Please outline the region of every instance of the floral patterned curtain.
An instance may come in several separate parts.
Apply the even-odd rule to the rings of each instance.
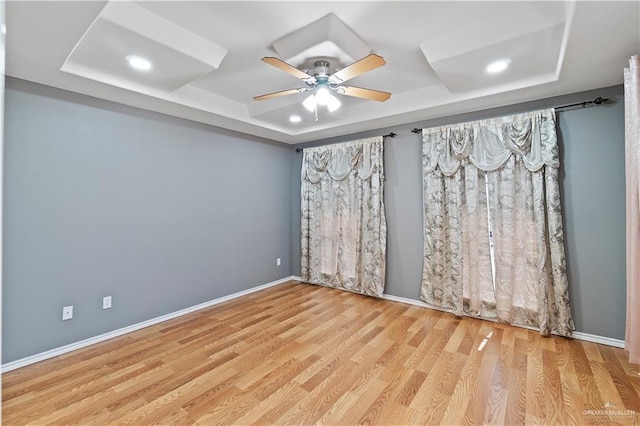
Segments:
[[[624,70],[625,104],[625,159],[626,189],[626,217],[627,231],[626,252],[627,292],[625,343],[625,348],[629,353],[629,363],[640,364],[640,223],[640,56],[636,55],[630,59],[630,67]]]
[[[384,291],[385,279],[386,225],[383,190],[384,184],[383,149],[383,137],[377,137],[338,144],[304,149],[301,177],[301,208],[302,220],[301,231],[302,249],[301,268],[302,278],[308,282],[347,290],[373,296],[381,297]]]
[[[423,130],[424,265],[422,278],[421,299],[432,305],[449,310],[457,314],[496,319],[503,322],[538,327],[543,335],[554,333],[569,336],[574,328],[569,303],[558,180],[559,159],[553,109],[512,116],[433,128]]]

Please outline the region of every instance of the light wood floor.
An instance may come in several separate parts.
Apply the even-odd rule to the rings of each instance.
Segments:
[[[291,282],[2,375],[3,424],[187,424],[413,424],[638,424],[640,420],[640,380],[638,367],[628,365],[624,350],[560,337],[541,338],[537,332],[452,315],[408,305],[366,297],[332,289]]]

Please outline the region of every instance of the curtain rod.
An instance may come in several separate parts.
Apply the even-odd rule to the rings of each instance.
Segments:
[[[609,98],[597,97],[590,101],[586,101],[570,104],[558,106],[554,107],[555,110],[570,108],[580,106],[583,108],[587,108],[585,107],[593,104],[599,106],[607,103],[611,100]],[[383,135],[383,137],[389,137],[393,138],[398,135],[392,131],[391,133]],[[419,134],[423,131],[419,128],[415,128],[411,130],[412,133]],[[296,148],[296,152],[301,152],[304,148]]]
[[[587,104],[588,105],[594,104],[599,106],[606,103],[611,99],[607,98],[598,97],[593,100],[570,104],[555,107],[556,110],[561,109],[569,108],[577,106],[581,106],[582,108],[586,108]]]
[[[598,97],[590,101],[586,101],[570,104],[553,107],[556,110],[569,108],[577,106],[580,106],[585,109],[587,105],[595,104],[595,105],[599,106],[603,104],[607,104],[612,99],[606,98]],[[410,131],[416,134],[420,134],[423,130],[419,128],[415,128]]]

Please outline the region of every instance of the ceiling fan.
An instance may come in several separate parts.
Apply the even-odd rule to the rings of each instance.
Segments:
[[[310,91],[314,92],[302,103],[308,110],[316,112],[316,122],[317,120],[317,105],[326,106],[331,113],[340,107],[341,103],[331,92],[374,101],[384,102],[391,97],[391,93],[387,92],[351,86],[346,86],[341,84],[347,81],[379,67],[387,63],[380,55],[371,54],[331,74],[330,62],[326,60],[318,60],[314,62],[313,69],[307,72],[301,70],[276,57],[263,57],[262,61],[294,76],[301,79],[307,86],[275,92],[254,97],[253,100],[263,100]]]

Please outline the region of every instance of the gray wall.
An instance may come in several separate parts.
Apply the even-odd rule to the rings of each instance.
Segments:
[[[418,300],[422,267],[422,201],[421,178],[421,136],[409,132],[414,126],[419,128],[479,119],[594,99],[597,95],[617,99],[615,104],[607,106],[559,111],[557,115],[563,168],[562,183],[566,247],[572,309],[577,331],[618,339],[624,339],[625,305],[625,204],[624,159],[624,112],[621,86],[602,89],[467,114],[426,121],[399,128],[387,128],[349,136],[300,145],[297,147],[321,145],[394,132],[399,135],[393,139],[387,138],[385,145],[385,198],[388,230],[386,294]],[[294,275],[300,274],[300,220],[299,205],[301,154],[296,155],[291,178],[298,177],[293,187],[292,216],[292,270]]]
[[[2,338],[3,364],[291,275],[291,168],[295,152],[288,146],[54,89],[8,78],[6,95],[4,213],[4,269]],[[62,322],[60,314],[64,305],[74,305],[74,319]],[[102,296],[113,296],[113,309],[102,310]],[[276,257],[282,257],[282,266],[276,267]]]
[[[557,116],[561,135],[564,177],[562,182],[566,248],[572,307],[576,327],[579,331],[624,340],[626,304],[625,187],[624,152],[624,106],[621,100],[613,106],[563,112]]]

